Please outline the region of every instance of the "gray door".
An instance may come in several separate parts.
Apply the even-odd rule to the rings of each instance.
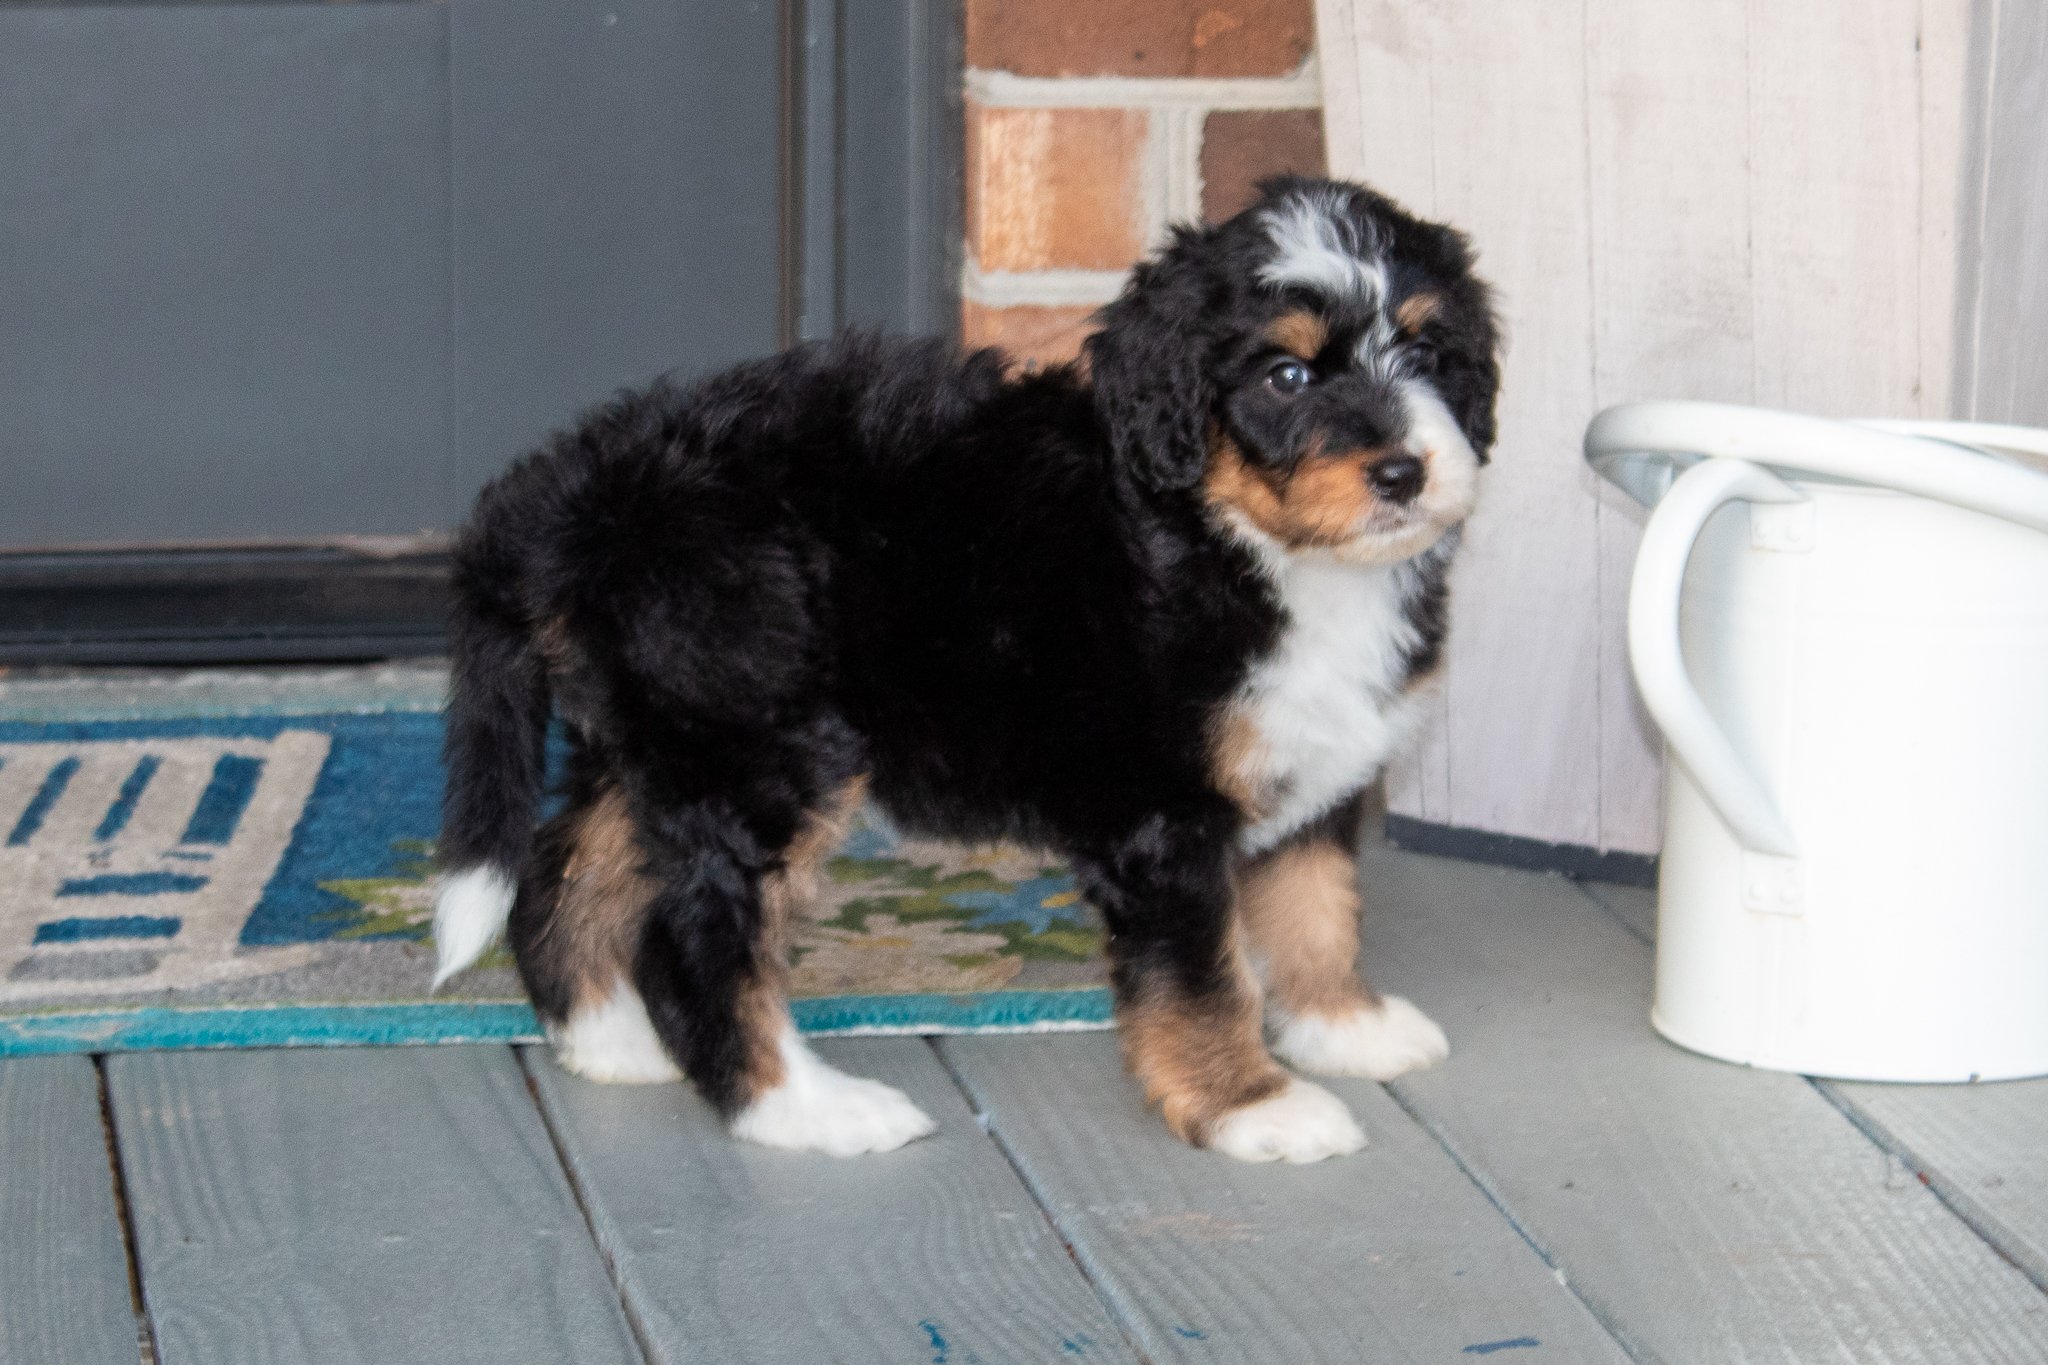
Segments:
[[[443,3],[25,4],[0,0],[0,615],[5,638],[7,572],[49,575],[67,562],[107,573],[107,556],[148,552],[161,577],[169,547],[361,546],[360,538],[443,531],[458,521],[479,483],[590,401],[668,370],[696,373],[853,319],[920,329],[942,324],[952,264],[941,249],[955,183],[951,6],[922,0],[861,5],[856,32],[841,0],[447,0]]]

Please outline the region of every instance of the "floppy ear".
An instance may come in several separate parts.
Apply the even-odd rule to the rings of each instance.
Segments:
[[[1208,421],[1216,394],[1207,372],[1213,313],[1204,273],[1191,257],[1198,238],[1185,231],[1166,254],[1138,267],[1122,295],[1100,313],[1104,326],[1085,341],[1097,415],[1107,431],[1116,462],[1155,489],[1189,488],[1200,478],[1207,462]]]

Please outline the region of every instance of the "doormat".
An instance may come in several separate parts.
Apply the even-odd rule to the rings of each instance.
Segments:
[[[541,1033],[503,948],[432,995],[432,856],[441,792],[441,718],[433,710],[275,715],[162,715],[69,721],[14,704],[0,733],[0,1055],[197,1047],[537,1041]],[[797,925],[792,950],[792,1009],[804,1031],[825,1034],[1027,1031],[1103,1027],[1110,1018],[1100,926],[1057,859],[1005,846],[969,848],[902,837],[871,809],[830,862],[822,902]]]

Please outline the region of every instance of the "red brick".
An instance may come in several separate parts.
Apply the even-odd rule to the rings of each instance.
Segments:
[[[1326,158],[1321,112],[1313,109],[1220,111],[1209,114],[1204,123],[1201,157],[1204,218],[1212,223],[1226,219],[1254,201],[1258,180],[1281,173],[1324,174]]]
[[[968,103],[966,163],[968,250],[983,269],[1011,271],[1063,268],[1124,269],[1143,251],[1141,168],[1149,121],[1143,111],[1116,109],[991,109]]]
[[[1313,0],[967,0],[966,53],[969,67],[1034,76],[1111,75],[1153,77],[1229,77],[1286,75],[1297,69],[1312,49],[1314,34]]]
[[[1070,361],[1078,356],[1081,342],[1093,329],[1091,322],[1095,309],[1091,307],[1014,306],[996,307],[965,301],[962,310],[962,340],[967,346],[998,346],[1032,367]]]

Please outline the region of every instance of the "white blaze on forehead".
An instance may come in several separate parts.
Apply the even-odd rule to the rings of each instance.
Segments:
[[[1388,282],[1377,234],[1369,224],[1364,227],[1365,241],[1353,241],[1361,229],[1344,214],[1342,198],[1304,193],[1265,213],[1264,224],[1276,256],[1259,270],[1262,282],[1276,287],[1292,285],[1308,288],[1332,300],[1359,300],[1376,305],[1383,304],[1388,294]]]

